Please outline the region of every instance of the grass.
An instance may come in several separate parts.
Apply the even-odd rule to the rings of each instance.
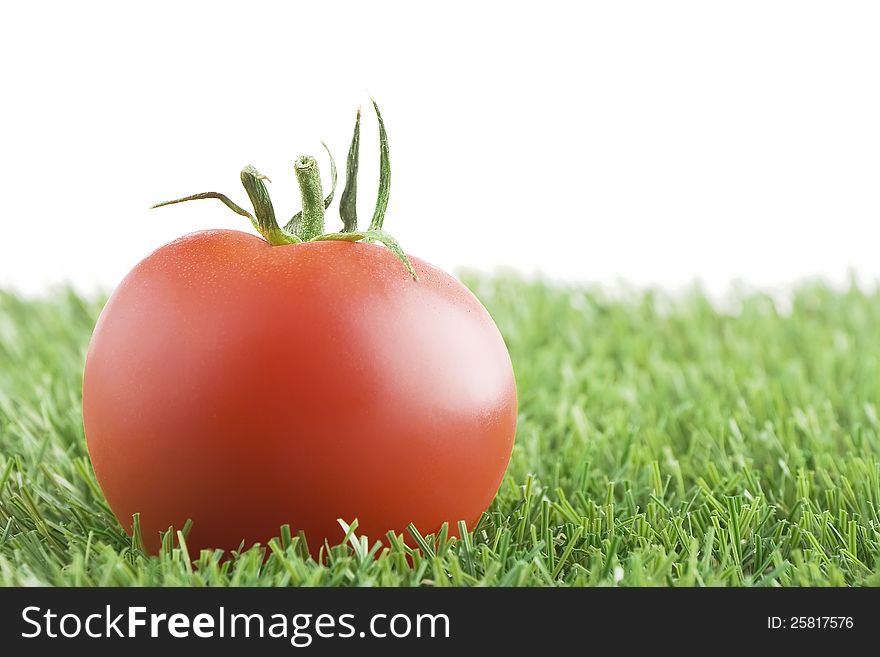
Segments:
[[[304,556],[299,540],[285,532],[270,543],[268,560],[257,547],[223,561],[217,554],[187,555],[185,546],[169,540],[160,557],[143,556],[109,512],[94,479],[85,449],[80,408],[81,367],[88,338],[101,304],[66,291],[35,301],[0,292],[0,585],[510,585],[533,586],[636,585],[880,586],[880,293],[851,288],[838,292],[818,284],[801,286],[784,312],[766,295],[751,293],[735,296],[727,312],[720,312],[697,291],[675,300],[650,292],[613,299],[586,288],[553,286],[506,277],[466,279],[490,309],[508,343],[518,377],[520,412],[517,441],[509,471],[489,512],[463,541],[419,536],[420,552],[398,543],[375,558],[359,544],[332,548],[323,564]]]

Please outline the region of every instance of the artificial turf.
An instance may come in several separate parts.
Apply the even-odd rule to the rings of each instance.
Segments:
[[[101,301],[81,298],[66,289],[33,301],[0,291],[0,585],[510,585],[533,586],[632,585],[880,585],[880,292],[805,283],[781,303],[754,291],[733,294],[719,307],[697,291],[674,299],[651,291],[608,295],[591,288],[553,285],[502,276],[465,278],[496,319],[510,350],[517,376],[520,408],[517,439],[510,467],[492,508],[463,540],[419,536],[415,552],[398,540],[376,558],[357,540],[327,552],[321,564],[306,556],[298,537],[283,532],[266,547],[249,549],[227,560],[214,553],[191,554],[170,534],[160,557],[144,556],[109,512],[90,468],[82,431],[80,389],[84,353]]]

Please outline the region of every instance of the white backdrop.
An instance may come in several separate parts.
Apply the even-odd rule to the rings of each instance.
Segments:
[[[880,274],[880,4],[868,2],[645,2],[581,3],[177,2],[147,3],[5,2],[1,14],[0,284],[32,292],[68,280],[81,288],[112,287],[143,255],[183,233],[210,227],[250,227],[216,201],[204,201],[148,212],[152,203],[199,191],[220,190],[245,203],[237,172],[249,162],[269,176],[278,216],[286,217],[299,207],[291,162],[301,153],[321,154],[319,139],[326,139],[342,162],[357,106],[377,97],[389,128],[394,180],[386,226],[409,251],[446,268],[512,269],[559,278],[677,288],[699,279],[712,291],[723,291],[735,280],[770,288],[817,276],[842,282],[850,269],[872,283]],[[376,126],[368,115],[362,147],[361,218],[371,215],[375,180]]]

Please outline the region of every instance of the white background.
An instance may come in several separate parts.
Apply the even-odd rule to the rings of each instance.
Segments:
[[[177,2],[142,3],[17,2],[0,9],[0,193],[0,284],[32,293],[66,280],[83,289],[112,286],[149,251],[186,232],[212,227],[250,227],[214,200],[148,211],[149,204],[199,191],[220,190],[245,203],[237,172],[249,162],[273,179],[271,190],[280,219],[299,209],[291,162],[301,153],[321,154],[319,140],[326,139],[342,162],[357,106],[379,100],[389,131],[394,180],[386,226],[409,251],[448,269],[502,267],[564,279],[680,288],[699,279],[710,291],[722,292],[737,280],[765,288],[789,286],[808,276],[843,282],[850,270],[872,283],[880,273],[880,4],[868,2],[647,2],[573,3]],[[370,218],[374,197],[376,148],[375,122],[367,115],[362,145],[361,220]],[[327,227],[339,226],[334,206]]]

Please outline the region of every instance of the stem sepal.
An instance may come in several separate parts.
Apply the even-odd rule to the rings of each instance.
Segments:
[[[353,135],[346,162],[346,184],[341,196],[339,211],[344,225],[340,233],[324,233],[325,211],[333,201],[337,185],[337,171],[335,161],[327,145],[321,142],[330,157],[331,177],[331,191],[324,198],[316,159],[310,156],[302,156],[296,160],[294,168],[301,193],[303,209],[295,214],[283,227],[279,226],[265,182],[272,182],[250,164],[241,171],[240,178],[254,210],[253,214],[243,209],[226,196],[216,192],[206,192],[156,204],[153,208],[189,201],[210,198],[220,200],[235,213],[248,218],[263,238],[272,245],[294,244],[313,241],[353,241],[378,242],[390,250],[401,262],[414,280],[418,280],[417,273],[397,240],[383,229],[384,219],[390,194],[390,158],[386,128],[377,104],[372,101],[379,127],[380,160],[378,189],[375,209],[368,230],[358,231],[356,209],[359,156],[361,110],[358,110]]]

